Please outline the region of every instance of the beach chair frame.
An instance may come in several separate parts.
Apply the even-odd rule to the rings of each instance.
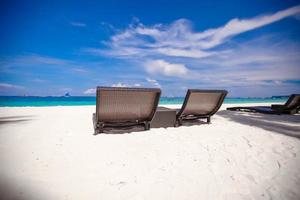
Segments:
[[[158,105],[161,92],[160,88],[139,88],[117,87],[97,87],[96,96],[96,112],[93,116],[95,134],[103,133],[105,126],[120,127],[125,127],[139,125],[143,125],[145,130],[150,130],[150,123],[156,111]],[[100,104],[101,99],[105,101],[105,103],[101,104],[102,106],[111,108],[112,115],[115,116],[115,120],[107,113],[102,115],[101,110]],[[141,105],[144,103],[139,100],[135,98],[143,98],[141,95],[147,96],[145,95],[147,94],[153,98],[146,101],[153,103],[150,105]],[[119,101],[115,105],[116,101],[112,98],[122,98],[122,94],[127,99],[123,102]],[[111,94],[108,98],[101,96],[103,94]],[[138,102],[140,105],[134,105],[134,102]],[[114,107],[122,108],[118,110],[114,109]],[[147,113],[143,108],[147,107]],[[134,113],[134,111],[138,112],[140,113]],[[118,104],[120,103],[123,104],[123,105]],[[125,118],[128,117],[128,119]]]
[[[230,107],[226,110],[235,111],[254,112],[266,114],[278,114],[276,115],[285,114],[295,114],[299,112],[300,108],[300,94],[291,94],[285,104],[281,105],[273,104],[270,106],[253,106],[245,107],[241,106],[237,107]]]
[[[207,119],[207,121],[208,125],[211,121],[211,116],[215,114],[220,108],[228,92],[225,90],[210,90],[192,89],[188,89],[188,90],[185,97],[184,102],[181,108],[178,112],[176,116],[176,125],[174,126],[180,126],[184,120],[190,120],[203,119]],[[189,115],[188,112],[186,115],[185,110],[189,103],[191,96],[194,93],[208,93],[209,96],[210,92],[212,94],[220,94],[219,98],[215,106],[210,111],[205,114],[201,114],[193,113]]]

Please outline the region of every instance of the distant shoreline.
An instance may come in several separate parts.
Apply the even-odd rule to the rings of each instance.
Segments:
[[[14,96],[6,97],[0,96],[0,107],[42,107],[65,106],[95,106],[96,97],[18,97]],[[225,99],[224,104],[238,104],[261,103],[266,103],[264,104],[273,103],[282,103],[286,102],[287,98],[230,98],[230,97]],[[167,105],[180,105],[184,102],[184,97],[161,97],[159,104],[160,106]]]

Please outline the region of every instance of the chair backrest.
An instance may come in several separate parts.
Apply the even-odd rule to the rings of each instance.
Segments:
[[[290,110],[290,109],[294,109],[300,106],[300,94],[292,94],[289,98],[287,102],[286,102],[284,106],[285,106],[285,109]]]
[[[227,95],[227,91],[225,90],[205,90],[193,89],[189,89],[187,92],[183,105],[177,116],[186,116],[190,115],[201,116],[210,116],[214,114],[218,111],[222,104],[226,95]]]
[[[161,90],[157,88],[128,88],[106,87],[97,87],[96,106],[96,120],[102,122],[128,122],[147,121],[151,121],[156,111],[159,100]]]

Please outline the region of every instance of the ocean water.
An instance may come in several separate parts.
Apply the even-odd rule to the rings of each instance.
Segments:
[[[24,97],[18,96],[0,96],[0,107],[16,107],[33,106],[37,107],[48,106],[78,106],[91,105],[95,105],[96,98],[94,97],[81,96],[63,97],[44,97],[28,96]],[[287,97],[265,98],[231,98],[226,98],[224,103],[232,104],[251,103],[265,103],[269,102],[276,103],[284,103],[287,99]],[[163,105],[182,104],[184,100],[184,97],[161,97],[159,104]]]

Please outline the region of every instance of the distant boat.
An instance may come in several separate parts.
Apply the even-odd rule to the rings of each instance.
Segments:
[[[67,93],[63,96],[65,97],[69,97],[72,96],[68,93]]]

